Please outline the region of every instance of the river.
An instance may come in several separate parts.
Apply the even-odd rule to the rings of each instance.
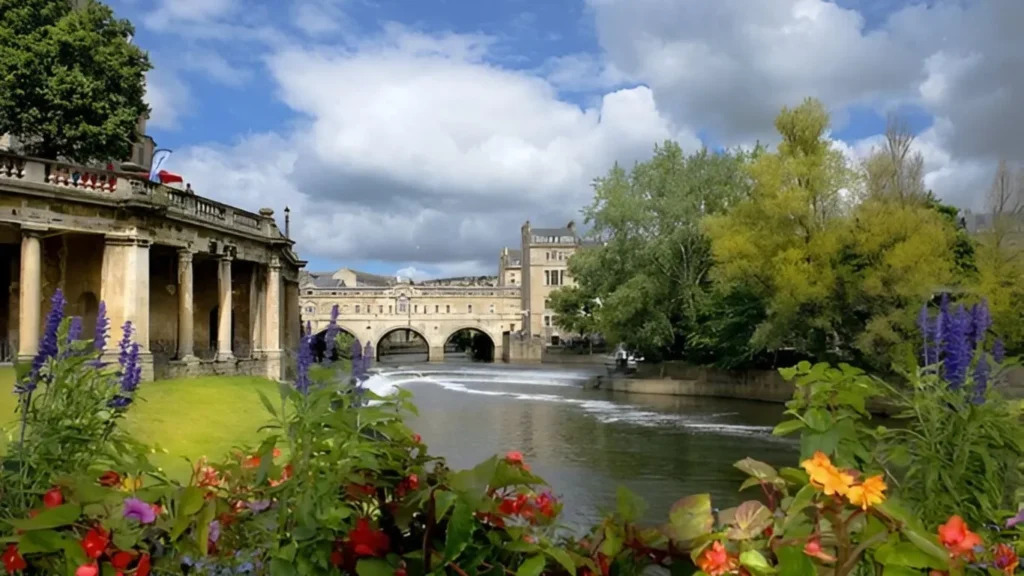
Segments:
[[[615,507],[617,486],[624,485],[643,497],[648,504],[645,521],[665,522],[670,505],[684,495],[711,492],[715,507],[724,508],[756,496],[755,491],[743,495],[736,491],[745,476],[733,468],[733,463],[748,456],[779,466],[796,464],[797,448],[795,441],[770,436],[771,428],[779,421],[784,407],[775,404],[727,399],[622,394],[583,387],[593,369],[491,365],[422,364],[399,367],[384,365],[385,374],[371,376],[366,387],[383,394],[398,386],[413,392],[420,414],[407,422],[421,436],[433,454],[445,457],[453,469],[469,468],[492,455],[518,450],[564,503],[563,519],[572,525],[590,524]]]

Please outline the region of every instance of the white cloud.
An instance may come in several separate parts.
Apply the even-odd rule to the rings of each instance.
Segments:
[[[155,9],[150,12],[145,19],[145,24],[152,29],[165,29],[175,26],[186,26],[199,22],[209,21],[229,15],[239,9],[239,4],[237,0],[157,0]]]
[[[180,118],[188,114],[188,110],[191,104],[191,95],[186,85],[173,72],[154,70],[146,74],[146,89],[145,100],[152,110],[147,125],[153,128],[173,130],[179,127]]]
[[[444,273],[477,273],[494,266],[501,245],[517,243],[523,220],[559,225],[574,217],[590,196],[590,182],[617,160],[627,163],[648,154],[656,141],[675,137],[691,148],[700,144],[692,134],[677,130],[658,113],[650,90],[642,87],[606,94],[597,107],[583,109],[558,99],[555,88],[541,78],[488,65],[480,59],[485,38],[455,35],[431,36],[391,27],[384,36],[362,46],[359,50],[291,48],[269,58],[268,67],[283,101],[307,119],[290,134],[249,136],[231,148],[198,147],[176,153],[173,167],[191,180],[198,192],[254,209],[262,204],[291,205],[293,234],[305,254],[342,259],[375,259],[422,262]]]

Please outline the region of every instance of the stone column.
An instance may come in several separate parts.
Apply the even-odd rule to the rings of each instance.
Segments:
[[[444,362],[444,346],[429,346],[428,351],[429,356],[428,361],[431,363],[440,363]]]
[[[177,359],[186,362],[194,362],[198,360],[194,355],[194,326],[193,275],[193,253],[188,249],[181,249],[178,253],[178,326]]]
[[[251,270],[250,278],[249,307],[250,327],[251,357],[256,358],[262,357],[263,343],[264,313],[265,304],[264,277],[261,277],[262,267],[255,263]]]
[[[233,258],[229,255],[222,255],[219,264],[218,280],[219,284],[218,325],[218,344],[217,361],[233,361],[232,322],[232,272],[231,267]]]
[[[266,283],[264,293],[263,327],[262,334],[263,338],[262,349],[266,364],[266,373],[268,378],[280,381],[283,377],[283,366],[282,362],[283,352],[281,348],[281,327],[280,320],[282,305],[282,296],[281,265],[277,257],[272,257],[271,261],[267,267]]]
[[[19,285],[19,330],[18,353],[19,360],[23,361],[30,360],[38,351],[41,321],[41,240],[39,231],[23,229],[21,251]]]
[[[108,348],[112,358],[116,358],[116,342],[122,338],[121,327],[129,320],[134,328],[133,340],[140,345],[143,380],[151,380],[153,376],[152,354],[149,349],[150,291],[149,240],[132,234],[106,236],[101,271],[101,290],[100,299],[105,303],[111,327],[111,343]]]

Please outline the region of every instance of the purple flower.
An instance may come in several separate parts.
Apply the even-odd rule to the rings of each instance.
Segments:
[[[61,290],[57,288],[51,299],[51,307],[46,319],[45,327],[41,336],[37,353],[33,359],[29,374],[23,382],[16,385],[15,392],[22,393],[32,392],[37,387],[40,373],[47,360],[55,357],[58,353],[58,330],[63,319],[66,301]]]
[[[329,360],[333,356],[335,349],[335,341],[340,329],[337,323],[337,321],[339,314],[339,306],[336,304],[332,306],[329,323],[325,334],[326,352],[326,356]]]
[[[1024,522],[1024,507],[1018,511],[1016,515],[1006,521],[1005,526],[1010,529],[1020,523]]]
[[[996,339],[995,343],[994,343],[992,352],[994,361],[998,364],[1002,363],[1005,357],[1005,348],[1002,339]]]
[[[300,338],[299,348],[297,358],[297,370],[295,382],[295,388],[303,394],[308,394],[310,383],[309,371],[310,367],[313,363],[312,337],[308,334]]]
[[[135,520],[141,524],[146,524],[153,523],[156,518],[156,513],[151,505],[137,498],[129,498],[124,501],[123,517],[130,520]]]
[[[970,329],[971,320],[970,316],[963,306],[959,304],[955,313],[951,315],[950,327],[947,331],[944,349],[944,362],[945,378],[951,390],[958,390],[963,386],[972,355],[971,343],[968,333]]]
[[[976,349],[979,345],[984,343],[988,331],[992,324],[987,300],[983,299],[982,301],[974,306],[971,311],[972,321],[972,328],[971,332],[972,338],[972,349]]]
[[[219,540],[221,527],[219,521],[214,520],[209,523],[209,530],[208,539],[210,543],[215,543]]]
[[[104,301],[100,301],[98,307],[93,343],[95,351],[103,352],[107,342],[110,322],[107,313],[107,309]]]
[[[256,513],[262,512],[266,510],[270,507],[271,503],[269,500],[258,500],[246,503],[249,509]]]
[[[985,396],[987,388],[990,369],[986,356],[983,354],[976,364],[974,376],[974,393],[973,402],[978,405],[983,404],[985,400]]]
[[[70,320],[68,331],[68,343],[74,342],[80,340],[81,338],[83,328],[81,316],[73,316]]]
[[[132,327],[130,322],[126,322],[124,326],[124,336],[120,344],[121,348],[121,353],[119,357],[120,371],[120,390],[122,394],[130,394],[136,390],[141,380],[141,365],[139,360],[140,348],[137,342],[131,342]]]

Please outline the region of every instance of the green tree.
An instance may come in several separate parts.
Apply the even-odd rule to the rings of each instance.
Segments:
[[[116,18],[110,8],[94,0],[88,0],[73,9],[70,0],[0,0],[0,133],[10,133],[23,142],[28,154],[48,158],[62,158],[81,163],[127,158],[135,141],[138,119],[149,110],[143,99],[145,91],[144,73],[151,68],[147,54],[129,42],[135,30],[129,21]]]
[[[699,223],[705,215],[719,213],[744,198],[749,190],[749,180],[743,168],[751,154],[739,152],[713,153],[704,149],[686,156],[677,143],[667,142],[655,148],[652,159],[637,164],[628,172],[616,164],[605,177],[596,180],[594,202],[582,211],[600,245],[579,251],[569,262],[570,271],[580,290],[559,303],[561,313],[569,323],[593,315],[597,330],[612,342],[621,342],[644,353],[648,358],[679,357],[686,353],[689,339],[695,334],[710,284],[711,246]],[[581,304],[597,298],[602,305],[595,311],[584,311]]]
[[[598,308],[598,303],[595,297],[580,286],[565,286],[551,293],[549,297],[549,308],[555,312],[554,323],[560,328],[568,332],[582,335],[589,338],[599,332],[596,316]]]

